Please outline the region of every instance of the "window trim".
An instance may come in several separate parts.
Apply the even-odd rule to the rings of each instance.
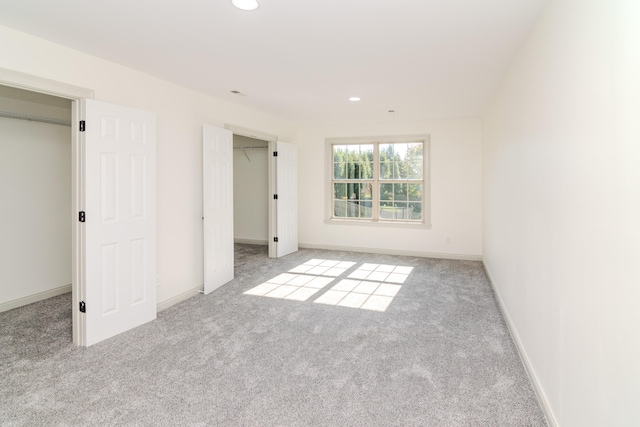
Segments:
[[[324,178],[325,196],[324,219],[325,224],[343,225],[395,227],[406,228],[431,228],[431,198],[430,179],[431,169],[430,165],[431,153],[430,135],[422,134],[418,135],[396,135],[386,136],[325,138],[325,174]],[[392,143],[408,143],[411,142],[423,142],[423,178],[424,182],[423,195],[423,216],[421,221],[407,221],[376,219],[333,218],[333,145],[348,144],[367,144],[375,143],[379,144]],[[376,200],[373,204],[379,206],[380,200]],[[376,169],[380,166],[376,164]]]

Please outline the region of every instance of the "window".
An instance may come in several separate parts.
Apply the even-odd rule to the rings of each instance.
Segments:
[[[355,140],[327,140],[331,156],[331,183],[330,192],[331,220],[353,220],[371,223],[376,222],[426,224],[428,205],[426,198],[427,190],[426,171],[428,146],[426,137],[407,140],[398,140],[375,142],[366,142]]]

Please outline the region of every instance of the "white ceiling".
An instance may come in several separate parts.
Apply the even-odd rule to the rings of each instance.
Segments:
[[[477,116],[481,115],[546,0],[262,0],[259,9],[249,12],[237,10],[227,0],[0,0],[0,24],[142,71],[214,96],[264,111],[299,124],[389,121]],[[352,103],[346,99],[351,96],[361,96],[362,102]],[[247,96],[230,94],[231,89],[240,91]]]

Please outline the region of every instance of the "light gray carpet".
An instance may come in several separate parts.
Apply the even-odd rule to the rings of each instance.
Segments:
[[[265,426],[547,426],[480,263],[304,249],[278,260],[268,259],[265,246],[236,245],[236,279],[208,296],[199,295],[159,313],[158,320],[84,350],[71,343],[71,303],[69,294],[0,314],[0,421],[2,425],[174,425]],[[345,276],[363,262],[411,266],[415,268],[385,313],[313,303],[332,283],[305,302],[242,294],[257,285],[312,258],[358,262]]]

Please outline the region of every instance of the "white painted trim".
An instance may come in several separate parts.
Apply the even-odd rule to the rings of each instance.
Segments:
[[[383,220],[378,220],[343,218],[330,218],[324,220],[324,224],[328,225],[349,226],[349,227],[356,226],[380,227],[395,228],[431,229],[433,225],[423,222],[419,222]]]
[[[429,134],[411,134],[407,135],[383,135],[356,137],[331,137],[325,139],[325,143],[330,145],[335,144],[345,144],[368,143],[376,142],[381,143],[392,143],[411,142],[422,141],[427,142],[431,139]]]
[[[277,246],[273,239],[276,237],[277,229],[277,202],[272,197],[268,197],[269,201],[269,214],[268,237],[268,247],[269,245],[268,254],[269,258],[277,258]],[[268,183],[269,195],[277,193],[276,176],[276,172],[277,168],[276,159],[273,155],[268,154]],[[268,153],[273,153],[276,149],[276,141],[269,141],[268,146]]]
[[[425,258],[430,258],[447,259],[473,261],[482,261],[482,255],[447,253],[442,253],[415,251],[398,250],[383,248],[361,247],[326,245],[322,245],[303,243],[299,243],[299,248],[316,249],[322,249],[340,251],[344,251],[364,253],[385,254],[403,256],[411,256]]]
[[[72,207],[72,279],[73,283],[72,290],[72,328],[73,342],[79,346],[85,346],[85,315],[78,310],[80,301],[85,301],[85,253],[84,244],[85,240],[84,227],[77,219],[76,212],[85,211],[84,189],[85,185],[84,162],[84,150],[83,137],[79,131],[79,120],[84,119],[86,98],[77,98],[72,101]]]
[[[529,358],[515,327],[511,319],[508,311],[503,301],[501,294],[496,286],[489,268],[483,262],[485,271],[495,296],[515,345],[526,372],[532,385],[539,404],[545,416],[547,423],[550,427],[558,427],[558,423],[549,404],[546,396],[541,387],[534,369],[530,362]]]
[[[4,85],[55,96],[68,99],[78,99],[82,98],[89,99],[94,99],[94,91],[92,90],[48,79],[0,67],[0,84]]]
[[[47,291],[41,292],[23,297],[15,300],[10,301],[0,304],[0,312],[8,311],[9,310],[20,307],[37,302],[60,295],[71,292],[72,290],[72,284],[68,284]]]
[[[157,307],[157,311],[159,312],[168,308],[174,305],[189,299],[192,297],[204,292],[204,285],[201,285],[182,293],[162,302],[158,303]]]
[[[257,245],[267,246],[269,244],[268,240],[252,239],[234,238],[234,243],[246,244]]]
[[[238,135],[268,142],[278,141],[278,137],[275,135],[273,135],[259,131],[253,130],[230,124],[225,124],[224,128],[231,131],[234,135]]]

